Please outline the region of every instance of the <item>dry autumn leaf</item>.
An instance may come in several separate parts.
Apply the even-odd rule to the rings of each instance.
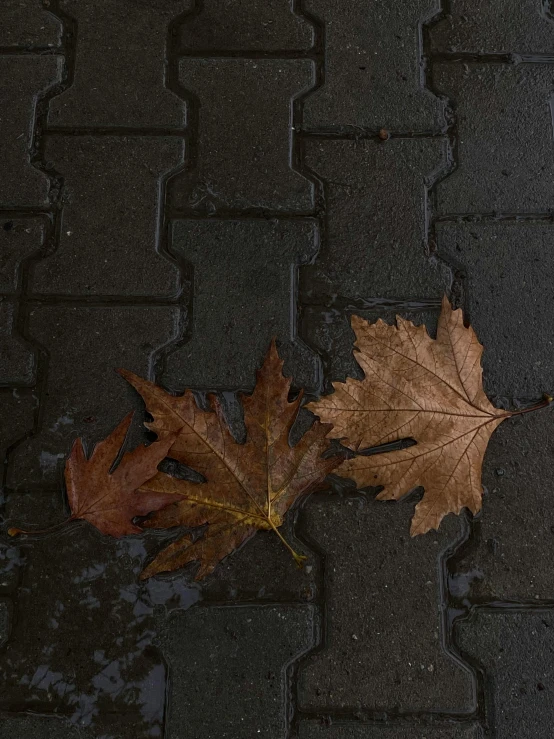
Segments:
[[[124,535],[141,533],[142,529],[133,523],[133,519],[161,509],[174,501],[174,496],[150,490],[137,491],[140,486],[156,474],[158,465],[166,455],[175,438],[175,434],[170,434],[148,446],[141,445],[131,452],[125,453],[114,471],[111,470],[126,437],[133,416],[130,412],[107,438],[96,445],[90,458],[86,458],[81,438],[76,439],[66,463],[65,474],[68,498],[72,514],[62,525],[78,519],[85,519],[104,534],[119,537]],[[40,531],[27,531],[13,527],[8,533],[15,535],[22,533],[44,533]]]
[[[181,537],[164,549],[142,573],[143,579],[164,571],[174,570],[194,561],[201,563],[195,578],[200,580],[212,571],[219,562],[258,530],[274,530],[298,562],[302,558],[294,552],[278,530],[286,512],[298,498],[312,491],[343,460],[321,456],[328,446],[326,439],[330,426],[316,422],[293,448],[289,443],[289,433],[300,407],[301,396],[289,403],[290,379],[284,377],[276,347],[273,343],[258,374],[253,395],[242,397],[247,436],[244,444],[237,443],[229,432],[216,396],[208,396],[212,412],[199,409],[190,390],[177,397],[127,371],[119,371],[141,394],[154,421],[146,425],[162,439],[179,432],[168,455],[202,474],[207,482],[197,483],[175,478],[162,473],[141,487],[141,491],[172,493],[176,502],[163,511],[156,513],[143,525],[155,528],[185,526],[190,528],[209,524],[204,534],[195,540],[188,536]]]
[[[436,341],[430,338],[425,328],[398,317],[396,327],[379,320],[372,325],[358,316],[352,316],[352,326],[356,336],[356,358],[365,373],[363,381],[349,379],[344,383],[334,383],[335,393],[307,406],[324,421],[333,423],[332,437],[341,439],[354,451],[406,438],[415,439],[416,445],[379,455],[356,456],[344,462],[340,472],[350,477],[360,486],[385,486],[378,498],[382,500],[397,499],[418,486],[424,486],[424,496],[417,506],[411,527],[412,536],[438,528],[443,517],[450,512],[459,513],[464,506],[474,513],[480,510],[482,498],[481,470],[484,454],[491,435],[499,424],[514,413],[492,407],[483,390],[481,360],[483,348],[471,327],[464,326],[462,310],[454,310],[444,297]],[[538,407],[545,405],[551,400],[547,398]]]

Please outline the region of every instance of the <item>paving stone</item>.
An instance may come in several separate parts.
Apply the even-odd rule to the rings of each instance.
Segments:
[[[137,396],[115,372],[117,367],[124,367],[144,376],[148,375],[152,353],[173,338],[178,311],[169,307],[75,307],[63,306],[38,306],[30,311],[29,335],[49,350],[47,388],[41,397],[41,428],[38,434],[22,443],[14,453],[11,479],[13,486],[23,490],[42,485],[59,485],[62,462],[74,439],[80,434],[88,443],[104,438],[133,406],[140,408]],[[136,418],[137,425],[143,420]]]
[[[180,81],[184,88],[198,97],[198,125],[196,135],[196,166],[174,179],[173,204],[182,209],[211,213],[230,210],[270,209],[280,211],[309,212],[313,211],[313,183],[294,169],[291,160],[291,100],[315,83],[313,63],[309,60],[220,58],[216,59],[183,58],[180,63]]]
[[[38,252],[43,242],[45,222],[38,218],[22,218],[0,217],[0,294],[12,293],[17,291],[20,281],[22,264],[31,256]]]
[[[455,102],[457,127],[457,169],[436,186],[438,213],[443,214],[486,213],[517,213],[550,212],[554,198],[554,159],[550,102],[554,83],[554,68],[548,65],[534,64],[492,64],[433,64],[433,81],[435,88]]]
[[[60,40],[61,30],[61,25],[59,20],[45,9],[41,0],[3,0],[0,16],[0,47],[20,47],[25,48],[41,46],[57,46]]]
[[[287,702],[288,690],[286,668],[313,644],[313,612],[310,606],[283,606],[256,606],[196,608],[185,613],[177,612],[171,615],[162,634],[162,647],[171,669],[171,707],[167,732],[168,739],[177,739],[187,735],[199,739],[210,739],[221,736],[222,728],[228,739],[255,737],[274,739],[287,736],[288,710]]]
[[[425,87],[423,68],[420,24],[439,12],[440,4],[434,0],[411,0],[396,4],[382,1],[368,4],[365,0],[350,0],[348,12],[344,12],[344,5],[336,0],[307,0],[306,9],[325,22],[325,69],[323,85],[308,98],[304,106],[304,124],[309,129],[356,129],[360,127],[377,131],[382,128],[399,132],[437,132],[445,128],[445,104]]]
[[[552,655],[554,651],[554,618],[551,611],[521,613],[478,610],[470,621],[458,623],[455,633],[459,647],[483,669],[487,693],[487,716],[489,724],[493,726],[495,739],[551,739],[554,719],[554,702],[551,697],[554,690],[554,673]]]
[[[209,0],[203,4],[200,12],[186,16],[180,33],[180,46],[182,51],[209,52],[213,50],[239,50],[248,51],[259,50],[264,52],[280,50],[298,50],[309,49],[313,43],[313,29],[306,18],[301,17],[299,9],[293,11],[289,0],[273,0],[259,4],[244,0]]]
[[[88,731],[72,725],[64,718],[51,716],[36,716],[24,714],[13,714],[9,715],[0,713],[0,739],[46,739],[94,739]]]
[[[2,150],[2,176],[0,180],[0,202],[4,208],[13,208],[31,206],[42,206],[47,204],[50,185],[48,177],[30,163],[30,152],[35,122],[35,109],[38,96],[45,93],[49,87],[59,80],[62,68],[61,57],[53,56],[27,56],[11,55],[0,57],[0,97],[2,104],[0,111],[0,139],[3,143]]]
[[[554,557],[554,512],[551,505],[554,476],[552,469],[554,454],[554,441],[552,435],[553,413],[551,409],[505,421],[494,434],[488,446],[483,473],[483,483],[487,492],[484,499],[483,513],[474,524],[474,535],[450,563],[451,577],[450,587],[455,597],[467,604],[468,599],[481,602],[554,600],[554,581],[551,564]]]
[[[482,739],[478,729],[475,725],[461,726],[448,726],[434,727],[410,725],[382,725],[376,724],[358,725],[351,723],[334,723],[330,726],[325,726],[321,722],[311,721],[305,721],[300,724],[299,739]]]
[[[297,268],[314,257],[318,246],[316,222],[310,219],[281,220],[277,219],[211,220],[189,219],[174,223],[172,247],[177,256],[194,266],[194,296],[191,339],[169,356],[163,382],[182,391],[185,387],[214,388],[252,388],[255,381],[255,372],[262,362],[272,337],[277,337],[282,355],[287,361],[285,370],[293,375],[298,385],[317,386],[319,365],[317,356],[296,338],[296,317],[293,310]]]
[[[34,377],[35,354],[32,348],[17,334],[14,324],[16,307],[14,303],[6,301],[0,297],[0,385],[16,386],[32,384]]]
[[[554,300],[554,227],[551,223],[479,222],[458,224],[438,223],[436,232],[439,251],[450,262],[457,262],[458,267],[467,277],[466,305],[469,310],[469,318],[485,348],[484,357],[485,388],[491,394],[525,397],[539,396],[554,387],[554,371],[551,305]],[[517,303],[517,311],[512,310]]]
[[[303,271],[302,298],[312,303],[314,294],[356,297],[418,298],[440,296],[451,280],[446,268],[432,263],[426,254],[426,185],[434,180],[446,163],[447,147],[445,140],[395,139],[388,142],[323,140],[306,142],[305,162],[323,180],[326,194],[326,231],[323,246],[314,266]]]
[[[74,725],[87,729],[93,737],[108,736],[130,739],[161,736],[165,705],[166,665],[160,652],[153,644],[156,632],[157,612],[188,607],[197,600],[197,591],[178,580],[141,583],[138,578],[145,561],[145,549],[140,536],[118,540],[103,536],[86,522],[73,524],[64,531],[20,545],[26,550],[26,564],[15,604],[10,639],[0,655],[0,674],[3,686],[0,707],[18,706],[20,710],[65,714]]]
[[[442,645],[438,558],[442,550],[459,536],[460,522],[454,517],[447,518],[439,531],[412,540],[409,535],[409,521],[413,513],[413,502],[387,503],[376,501],[369,494],[356,496],[313,499],[304,508],[308,535],[322,548],[325,556],[324,593],[326,608],[325,642],[322,650],[307,658],[300,666],[298,680],[299,705],[302,710],[331,712],[345,709],[414,711],[469,712],[474,706],[472,679],[469,673],[445,653]]]
[[[430,29],[431,49],[435,52],[464,52],[478,54],[497,53],[552,53],[554,49],[554,26],[544,3],[539,0],[496,0],[492,2],[484,3],[479,0],[454,0],[450,5],[448,14]]]
[[[182,141],[176,138],[65,136],[49,137],[46,147],[46,156],[63,175],[65,183],[65,197],[59,245],[53,254],[35,265],[31,285],[34,292],[72,295],[163,296],[176,295],[179,283],[178,268],[157,250],[159,245],[160,182],[163,175],[177,167],[182,159],[183,148]]]
[[[60,9],[76,21],[76,56],[71,86],[51,102],[49,113],[49,123],[54,126],[119,127],[153,127],[180,128],[184,125],[185,103],[165,86],[165,51],[169,25],[172,20],[192,6],[189,0],[152,0],[148,2],[132,0],[60,0]]]

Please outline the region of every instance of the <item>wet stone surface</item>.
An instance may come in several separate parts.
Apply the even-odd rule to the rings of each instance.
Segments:
[[[121,365],[172,390],[218,391],[237,440],[243,437],[238,392],[249,392],[270,340],[275,336],[295,393],[304,386],[307,400],[332,390],[331,382],[361,375],[352,348],[351,314],[392,322],[397,313],[434,331],[443,292],[464,308],[484,344],[485,387],[499,405],[519,407],[554,389],[552,296],[554,27],[550,5],[536,0],[406,0],[402,3],[317,0],[5,0],[0,3],[0,712],[0,739],[483,739],[547,739],[552,735],[553,465],[552,410],[504,422],[493,437],[483,466],[484,510],[476,519],[447,517],[439,531],[410,540],[409,522],[418,493],[398,503],[381,503],[336,477],[289,515],[282,532],[308,562],[299,570],[274,532],[256,534],[201,583],[194,583],[195,566],[141,582],[140,571],[180,530],[112,540],[82,522],[43,537],[10,538],[6,527],[59,525],[69,514],[63,479],[64,460],[78,435],[89,450],[131,409],[136,412],[128,443],[145,442],[143,402],[113,371]],[[290,439],[295,441],[314,417],[304,408]]]

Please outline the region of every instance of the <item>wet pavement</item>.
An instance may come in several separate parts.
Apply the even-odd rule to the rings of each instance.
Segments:
[[[382,504],[337,478],[288,518],[288,538],[309,562],[298,571],[274,534],[261,532],[199,585],[189,570],[140,582],[139,571],[169,536],[161,531],[113,541],[83,522],[44,537],[8,539],[6,523],[48,526],[67,516],[62,464],[75,437],[97,442],[133,407],[138,411],[131,439],[143,439],[141,400],[113,370],[120,365],[174,390],[219,391],[240,435],[236,392],[250,389],[271,337],[276,334],[288,374],[312,396],[329,391],[331,381],[361,374],[353,356],[349,314],[390,320],[398,313],[434,328],[444,290],[468,315],[483,341],[486,390],[498,405],[529,403],[554,388],[552,312],[554,276],[554,143],[551,104],[554,91],[554,17],[550,3],[539,0],[348,0],[1,0],[0,19],[0,455],[2,472],[0,558],[0,739],[521,739],[551,739],[554,722],[554,439],[551,409],[507,422],[494,434],[484,463],[484,510],[476,519],[448,517],[438,531],[411,541],[408,524],[417,496]]]

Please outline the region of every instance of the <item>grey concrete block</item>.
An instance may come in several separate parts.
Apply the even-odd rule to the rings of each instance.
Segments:
[[[0,739],[93,739],[93,734],[77,726],[73,725],[66,719],[55,716],[39,716],[24,714],[0,714]]]
[[[37,97],[61,79],[62,61],[61,57],[53,56],[10,55],[0,57],[0,97],[2,104],[0,111],[0,139],[3,143],[2,154],[2,176],[0,180],[0,201],[4,208],[12,208],[34,206],[39,207],[47,204],[50,185],[49,180],[45,173],[33,166],[30,161],[30,151],[33,138]]]
[[[219,211],[261,209],[309,213],[313,211],[313,183],[293,168],[291,146],[291,126],[292,100],[315,83],[314,65],[310,60],[217,58],[213,59],[182,58],[180,64],[180,84],[196,96],[198,105],[198,122],[195,165],[175,178],[172,202],[177,208],[214,214]]]
[[[346,13],[343,4],[334,0],[308,0],[306,8],[325,23],[325,69],[323,85],[306,100],[304,111],[304,124],[308,129],[335,130],[367,128],[376,132],[382,128],[397,132],[438,132],[445,128],[445,103],[425,88],[420,25],[439,11],[440,7],[436,0],[410,0],[398,4],[382,2],[368,3],[363,0],[351,0]]]
[[[15,325],[16,305],[13,301],[3,300],[0,296],[0,385],[12,386],[28,386],[33,384],[35,371],[35,353],[32,347],[18,335]]]
[[[298,9],[293,10],[289,0],[279,0],[257,4],[246,0],[210,0],[202,5],[201,12],[185,17],[180,33],[180,49],[184,52],[196,52],[200,54],[215,50],[270,51],[287,50],[305,50],[312,46],[314,33],[311,25]]]
[[[287,361],[285,372],[294,376],[295,382],[312,388],[318,384],[318,357],[296,337],[296,318],[294,307],[298,267],[314,258],[318,245],[316,222],[310,219],[302,220],[204,220],[193,219],[174,222],[172,251],[194,267],[192,331],[191,339],[169,356],[163,382],[181,391],[186,387],[212,388],[252,388],[255,382],[255,371],[261,364],[273,337],[277,338],[281,354]]]
[[[36,486],[60,485],[64,459],[76,437],[81,435],[89,443],[103,439],[134,406],[140,408],[138,397],[115,372],[116,367],[124,367],[144,376],[148,374],[150,358],[155,350],[174,337],[177,310],[169,307],[101,307],[38,306],[30,312],[29,331],[32,338],[48,348],[49,358],[46,390],[42,398],[41,428],[38,433],[18,446],[14,453],[10,484],[20,489]],[[143,420],[136,418],[137,425]]]
[[[184,125],[185,103],[165,86],[165,54],[169,22],[191,7],[189,0],[156,0],[146,3],[129,0],[61,0],[60,9],[76,21],[76,58],[72,84],[51,102],[49,112],[49,124],[54,126],[119,127],[153,127],[180,128]]]
[[[554,25],[543,2],[539,0],[495,0],[485,3],[478,0],[453,0],[450,5],[448,14],[432,27],[430,33],[432,52],[487,54],[513,53],[518,54],[533,54],[540,53],[551,54],[554,50]]]
[[[551,306],[554,300],[554,226],[548,223],[478,222],[457,224],[443,223],[437,225],[437,242],[439,251],[448,260],[457,264],[458,270],[466,275],[468,317],[485,347],[483,359],[486,390],[492,394],[525,397],[535,397],[554,388],[554,342],[552,330]]]
[[[551,611],[519,613],[485,611],[476,611],[471,620],[459,622],[455,632],[460,649],[470,656],[483,670],[487,693],[487,716],[489,725],[493,726],[496,739],[550,739],[554,720],[554,702],[551,697],[554,687],[554,664],[551,656],[554,651],[554,618]]]
[[[258,606],[197,608],[184,613],[176,612],[169,617],[162,637],[163,651],[170,665],[172,678],[171,701],[168,729],[168,739],[180,739],[187,734],[198,739],[210,739],[224,735],[229,739],[256,737],[263,739],[286,739],[289,720],[287,667],[313,645],[313,615],[311,606],[283,606]]]
[[[431,261],[426,253],[426,232],[427,184],[433,181],[447,164],[447,145],[445,140],[396,139],[385,142],[324,140],[306,142],[305,162],[323,180],[326,200],[326,230],[322,248],[314,266],[305,269],[302,296],[310,302],[314,294],[356,297],[417,298],[441,296],[450,281],[449,271]]]
[[[491,213],[542,213],[551,211],[554,198],[554,153],[552,142],[551,96],[554,85],[554,70],[551,66],[538,64],[486,64],[433,64],[433,81],[436,88],[454,101],[457,126],[457,169],[436,186],[438,214]]]
[[[24,391],[16,388],[1,388],[0,393],[0,416],[2,420],[0,427],[0,463],[4,462],[6,452],[10,446],[19,440],[33,429],[35,401],[29,390]]]
[[[46,10],[41,0],[3,0],[2,7],[0,11],[0,47],[18,47],[25,49],[36,47],[52,47],[59,45],[61,33],[61,24],[58,18]]]
[[[486,490],[482,514],[474,525],[475,535],[461,550],[450,565],[452,575],[451,588],[457,598],[467,603],[467,599],[490,602],[495,601],[523,601],[554,600],[554,578],[551,564],[554,557],[554,511],[552,505],[554,442],[552,431],[554,418],[552,408],[535,413],[505,421],[492,436],[486,455],[482,481]]]
[[[45,220],[38,218],[30,218],[3,216],[0,220],[0,294],[9,294],[18,291],[22,275],[23,264],[32,256],[38,253],[43,243]]]
[[[177,267],[158,251],[159,235],[160,181],[163,176],[179,165],[183,155],[183,144],[180,139],[167,137],[129,137],[58,136],[48,139],[45,155],[63,175],[65,184],[65,199],[59,244],[55,252],[35,265],[31,283],[33,292],[72,295],[167,296],[174,295],[178,292],[179,274]]]
[[[391,503],[375,501],[369,494],[346,498],[322,497],[305,506],[307,532],[325,552],[324,589],[326,608],[325,640],[322,650],[304,660],[299,669],[299,706],[308,711],[375,710],[470,712],[474,707],[474,690],[470,673],[445,653],[442,641],[438,559],[443,548],[454,541],[459,534],[459,521],[452,516],[445,521],[439,533],[435,532],[413,539],[409,537],[409,523],[414,507],[409,502]]]

